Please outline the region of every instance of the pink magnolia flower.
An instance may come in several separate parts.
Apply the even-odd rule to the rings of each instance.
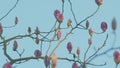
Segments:
[[[69,52],[70,53],[71,53],[73,46],[72,48],[72,44],[73,43],[69,42],[67,44],[67,49]]]
[[[40,31],[38,27],[36,27],[35,32],[36,35],[40,34]]]
[[[102,22],[101,24],[101,28],[103,31],[104,33],[107,29],[107,23],[106,22]]]
[[[46,67],[47,68],[50,64],[50,58],[46,55],[44,59],[44,63]]]
[[[28,27],[28,32],[30,35],[31,31],[31,27]]]
[[[86,28],[90,27],[89,26],[89,21],[87,19],[86,24]]]
[[[55,53],[53,53],[52,57],[51,55],[52,63],[52,68],[56,68],[57,61],[57,57]]]
[[[4,64],[3,68],[12,68],[12,65],[8,62]]]
[[[114,17],[111,24],[112,25],[112,29],[115,30],[116,30],[117,26],[116,19]]]
[[[88,40],[88,44],[91,45],[92,43],[92,38],[89,38]]]
[[[16,40],[15,39],[13,46],[13,51],[16,51],[18,47],[18,44]]]
[[[39,39],[40,38],[36,37],[35,42],[37,44],[39,44]]]
[[[18,20],[19,21],[17,16],[16,18],[15,16],[15,25],[18,24]]]
[[[58,40],[61,38],[62,34],[60,29],[58,29],[57,36]]]
[[[70,27],[72,22],[70,18],[67,23],[67,26]]]
[[[104,1],[100,0],[95,0],[95,1],[98,6],[102,5],[102,2]]]
[[[3,32],[3,28],[1,22],[0,25],[0,36]]]
[[[36,50],[35,49],[34,54],[36,57],[40,57],[41,55],[41,51],[40,50]]]
[[[64,18],[63,19],[63,14],[59,13],[56,17],[58,22],[61,23],[62,22]]]
[[[61,23],[63,20],[63,16],[62,12],[61,14],[59,10],[55,10],[54,13],[54,15],[58,22]]]
[[[89,30],[89,35],[92,36],[93,35],[93,31],[91,27]]]
[[[79,57],[80,54],[80,48],[78,47],[76,52]]]
[[[79,68],[77,64],[75,63],[73,63],[72,68]]]
[[[119,64],[120,60],[120,53],[118,51],[114,51],[113,55],[114,59],[114,62],[117,64]]]
[[[59,10],[55,10],[54,12],[54,16],[57,17],[58,15],[59,13],[60,15],[60,11]]]

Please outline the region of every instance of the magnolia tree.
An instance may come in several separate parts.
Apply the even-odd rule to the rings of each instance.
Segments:
[[[103,1],[101,0],[94,0],[96,1],[92,2],[96,4],[98,8],[90,15],[84,19],[79,22],[76,19],[76,17],[72,7],[72,2],[69,0],[61,0],[62,6],[62,10],[58,10],[57,8],[52,12],[50,13],[53,13],[55,21],[55,23],[48,33],[47,31],[42,32],[37,25],[34,31],[33,32],[31,27],[28,27],[27,34],[19,35],[7,38],[4,36],[6,36],[4,32],[5,28],[11,28],[17,26],[15,25],[19,25],[19,18],[17,17],[15,17],[15,24],[12,26],[4,27],[2,23],[0,23],[0,45],[2,49],[3,47],[3,53],[7,60],[2,67],[5,68],[14,68],[14,65],[23,63],[27,62],[32,59],[35,60],[40,60],[38,59],[44,60],[39,62],[43,62],[45,67],[42,68],[57,68],[58,60],[62,60],[71,61],[72,63],[72,64],[71,68],[89,68],[88,65],[95,66],[102,66],[100,67],[107,65],[107,62],[99,64],[97,64],[91,63],[91,61],[99,56],[104,55],[109,52],[109,51],[114,50],[113,57],[115,59],[113,59],[116,65],[113,65],[117,68],[120,61],[120,53],[115,49],[119,49],[119,47],[113,47],[109,48],[106,50],[100,53],[99,52],[106,46],[106,42],[108,41],[109,34],[106,34],[108,28],[108,24],[106,21],[102,21],[100,26],[102,31],[103,32],[95,32],[90,25],[91,24],[88,19],[94,16],[98,11],[101,6],[102,4],[103,6]],[[88,41],[85,41],[88,43],[87,48],[86,48],[84,53],[81,53],[81,49],[82,49],[79,45],[76,49],[74,53],[73,50],[73,46],[74,48],[73,41],[67,40],[70,42],[66,42],[65,47],[66,48],[61,51],[63,51],[67,50],[68,52],[67,54],[71,55],[72,57],[70,58],[66,56],[67,57],[61,57],[57,56],[55,52],[66,39],[72,34],[74,34],[74,30],[80,31],[78,30],[83,30],[87,31],[87,32],[89,36]],[[35,44],[40,46],[40,49],[34,49],[36,50],[32,53],[33,55],[25,57],[22,56],[26,50],[24,49],[28,49],[23,47],[23,51],[21,52],[18,51],[20,44],[19,46],[18,40],[23,38],[27,38],[35,40],[33,42],[37,43]],[[87,55],[90,50],[91,52],[90,48],[94,46],[91,45],[95,42],[92,42],[94,34],[95,35],[99,35],[97,34],[102,34],[106,36],[104,39],[102,39],[104,42],[100,44],[100,46],[94,50],[91,54]],[[69,3],[70,7],[73,18],[73,19],[68,18],[67,22],[63,22],[65,18],[64,13],[64,6],[66,1]],[[116,29],[117,25],[116,20],[114,17],[111,23],[111,26],[114,34],[116,37]],[[9,10],[7,14],[0,19],[1,20],[5,18],[17,5],[19,2],[19,0],[17,0],[15,5]],[[8,49],[11,49],[12,47],[12,51],[16,54],[18,54],[19,57],[12,57],[12,54],[9,54]],[[41,46],[45,44],[43,43],[49,43],[48,47],[44,49],[47,49],[43,51],[47,52],[46,53],[44,56],[42,49],[45,48]],[[64,23],[66,23],[66,25],[64,26],[60,26]],[[55,41],[55,47],[52,47],[52,46]],[[50,51],[50,48],[54,48],[51,51],[51,53]],[[82,25],[82,23],[85,23],[85,25]],[[83,56],[83,58],[79,58],[82,56]],[[49,55],[48,52],[50,52],[50,53]],[[66,32],[63,31],[66,30]],[[9,46],[10,48],[7,47]],[[75,40],[74,42],[76,42]],[[1,57],[0,59],[2,59]],[[10,43],[11,42],[13,43]],[[63,62],[64,64],[64,61]]]

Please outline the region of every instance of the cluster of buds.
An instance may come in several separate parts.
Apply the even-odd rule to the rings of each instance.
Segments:
[[[58,10],[55,10],[54,13],[54,15],[56,19],[59,23],[62,23],[64,18],[62,13]],[[120,53],[118,51],[114,51],[113,58],[114,56],[114,61],[117,65],[118,64],[120,63]],[[51,56],[52,64],[52,68],[56,68],[57,60],[57,55],[56,57],[55,53]],[[47,68],[50,64],[50,58],[46,55],[44,58],[44,63],[46,67]],[[101,24],[101,28],[104,33],[107,29],[107,23],[106,22],[102,22]],[[70,54],[73,48],[72,44],[73,43],[69,42],[67,44],[67,49],[69,52]],[[117,24],[115,18],[113,18],[112,22],[112,26],[111,24],[113,30],[116,30]],[[41,55],[41,51],[39,50],[35,50],[34,53],[35,57],[40,57]],[[15,40],[13,44],[13,51],[16,51],[18,47],[18,44],[16,40]],[[12,68],[12,65],[8,62],[4,64],[3,67],[4,68]],[[58,29],[57,34],[57,38],[60,39],[62,35],[61,31],[62,30]],[[95,1],[98,6],[102,5],[102,0],[95,0]],[[79,67],[76,62],[72,64],[72,68],[79,68]],[[40,34],[40,31],[38,27],[36,27],[35,32],[36,35]],[[0,36],[3,32],[3,28],[1,22],[0,25]],[[67,26],[70,27],[72,22],[70,18],[67,23]],[[89,30],[89,35],[92,36],[93,35],[93,31],[91,27]],[[92,40],[91,36],[88,40],[88,44],[91,45],[92,44]],[[79,57],[80,53],[80,48],[78,47],[76,51],[76,52]],[[15,17],[15,25],[18,24],[19,20],[18,21],[18,17]],[[88,30],[89,26],[89,22],[87,19],[86,23],[86,27]],[[36,44],[39,44],[39,39],[37,36],[35,40]],[[32,28],[28,27],[28,31],[29,35],[31,33],[31,29]],[[61,1],[64,3],[64,0]]]
[[[54,13],[55,18],[56,18],[59,23],[63,23],[62,22],[64,18],[63,19],[63,15],[59,10],[55,10]]]

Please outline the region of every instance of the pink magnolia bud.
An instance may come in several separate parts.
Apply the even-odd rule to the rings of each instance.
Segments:
[[[113,56],[114,58],[118,58],[119,56],[119,52],[118,51],[114,51]]]
[[[72,22],[70,18],[67,23],[67,26],[70,27]]]
[[[60,12],[59,10],[55,10],[54,12],[54,16],[57,17]]]
[[[0,36],[3,32],[3,28],[1,22],[0,25]]]
[[[17,16],[16,18],[15,16],[15,25],[18,24],[18,20],[19,21]]]
[[[35,42],[37,44],[39,44],[39,39],[40,38],[36,37]]]
[[[87,19],[86,23],[86,27],[88,30],[89,25],[89,21]]]
[[[12,68],[12,65],[8,62],[4,64],[3,68]]]
[[[115,30],[116,30],[117,26],[116,20],[117,19],[113,18],[112,22],[111,26],[112,24],[112,29]]]
[[[58,22],[61,23],[62,22],[64,18],[63,19],[63,14],[59,13],[56,17]]]
[[[75,63],[73,63],[72,68],[79,68],[77,64]]]
[[[95,0],[95,1],[98,6],[102,5],[102,0]]]
[[[39,50],[35,50],[34,53],[35,57],[40,57],[41,55],[41,51]]]
[[[91,45],[92,43],[92,38],[89,38],[88,40],[88,44]]]
[[[120,53],[118,51],[114,51],[113,55],[114,59],[114,62],[117,64],[119,64],[120,60]]]
[[[61,29],[58,29],[57,36],[58,40],[61,38],[62,34],[60,30]]]
[[[58,22],[61,23],[63,20],[63,14],[61,14],[59,10],[55,10],[54,13],[54,15]]]
[[[47,68],[50,64],[50,58],[46,55],[44,59],[44,63],[46,67]]]
[[[72,44],[73,43],[69,42],[67,44],[67,49],[69,52],[70,54],[72,50]]]
[[[36,35],[40,34],[39,28],[37,27],[36,26],[35,33]]]
[[[78,47],[76,52],[79,57],[80,54],[80,48]]]
[[[102,22],[101,24],[101,28],[103,31],[104,33],[107,29],[107,23],[106,22]]]
[[[92,36],[93,35],[93,31],[91,27],[89,30],[89,35]]]
[[[18,47],[18,44],[16,40],[15,39],[13,46],[13,51],[16,51]]]
[[[55,68],[57,63],[57,57],[54,52],[52,56],[51,55],[52,63],[52,68]]]
[[[28,27],[28,32],[30,35],[31,31],[31,27]]]

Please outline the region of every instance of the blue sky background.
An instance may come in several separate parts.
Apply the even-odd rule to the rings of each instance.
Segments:
[[[1,22],[3,26],[9,26],[13,24],[14,24],[14,18],[17,16],[19,19],[19,23],[16,27],[7,29],[8,28],[4,28],[4,32],[3,35],[7,38],[11,37],[16,35],[25,34],[27,33],[27,29],[29,26],[33,29],[31,30],[34,31],[37,25],[39,27],[40,31],[49,31],[51,27],[52,27],[56,20],[53,14],[55,12],[53,11],[57,9],[61,10],[61,6],[62,4],[61,0],[20,0],[16,8],[5,18],[1,21],[0,22]],[[100,52],[100,53],[105,51],[106,50],[111,47],[114,39],[114,35],[112,34],[111,23],[111,22],[114,16],[115,17],[117,21],[117,28],[116,32],[117,36],[116,41],[114,47],[118,47],[120,43],[119,41],[120,39],[119,31],[120,29],[119,21],[120,23],[120,13],[119,15],[120,10],[118,9],[120,5],[120,0],[103,0],[103,4],[100,8],[96,15],[89,19],[88,19],[90,23],[90,27],[92,27],[94,31],[99,32],[101,32],[100,26],[102,21],[106,21],[108,25],[108,29],[106,33],[100,35],[96,35],[96,33],[93,37],[93,43],[91,48],[87,55],[88,58],[94,51],[94,48],[100,47],[103,43],[105,39],[107,32],[109,35],[109,37],[107,41],[106,45]],[[88,31],[84,30],[75,30],[72,35],[68,36],[67,40],[65,40],[55,52],[57,56],[62,57],[71,57],[71,55],[69,55],[67,50],[66,47],[67,42],[71,41],[73,45],[73,51],[71,52],[76,52],[77,47],[79,46],[81,51],[80,58],[81,59],[83,59],[83,56],[88,46],[87,41],[89,37]],[[71,0],[73,5],[73,9],[77,19],[79,22],[92,13],[96,10],[97,6],[94,0]],[[23,48],[25,49],[25,54],[24,52],[23,57],[29,56],[33,56],[34,52],[34,50],[39,49],[39,45],[34,44],[34,40],[27,38],[25,38],[21,40],[17,40],[19,44],[19,48],[18,51],[22,52]],[[113,51],[111,51],[105,55],[99,57],[91,62],[91,63],[102,64],[106,62],[107,62],[107,65],[102,67],[96,67],[99,68],[106,68],[110,67],[111,68],[115,68],[115,64],[113,58]],[[26,67],[32,68],[36,67],[37,68],[42,67],[40,68],[45,68],[43,61],[44,60],[38,60],[40,61],[34,60],[30,60],[30,61],[20,64],[15,64],[12,66],[17,66],[17,68],[28,68]],[[10,8],[15,4],[16,0],[0,0],[0,18],[7,13]],[[67,21],[70,17],[73,23],[72,24],[76,23],[75,22],[72,15],[70,11],[70,6],[68,2],[68,0],[65,0],[64,15],[64,20],[62,24],[63,27],[67,27],[66,26]],[[72,64],[72,62],[66,61],[58,61],[57,68],[71,68]],[[6,57],[3,55],[3,51],[1,46],[0,49],[0,66],[1,68],[6,61]],[[10,44],[10,46],[8,46],[8,52],[12,57],[17,58],[19,57],[16,53],[12,51],[12,47],[13,41],[11,41]],[[45,54],[47,46],[48,48],[49,43],[44,43],[43,46],[43,57]],[[56,43],[53,42],[52,46],[48,54],[50,54],[52,50]],[[86,68],[97,68],[94,66],[89,66]],[[63,29],[63,35],[67,33],[65,29],[65,32]],[[81,23],[84,25],[85,21],[84,23]],[[120,67],[120,64],[119,66],[118,68]],[[118,50],[119,51],[120,53],[120,50]]]

